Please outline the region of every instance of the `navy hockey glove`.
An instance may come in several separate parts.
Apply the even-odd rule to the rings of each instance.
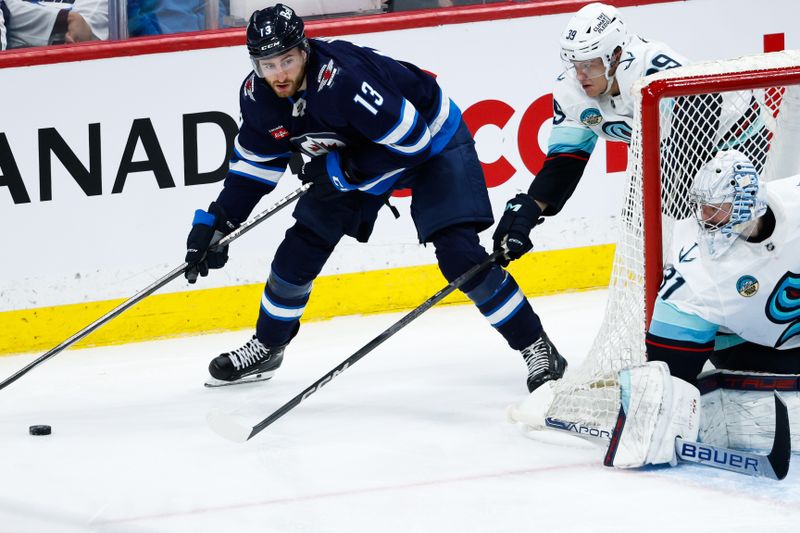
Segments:
[[[193,226],[187,239],[187,250],[185,260],[189,265],[184,274],[189,283],[195,283],[198,276],[207,276],[209,269],[215,269],[222,268],[228,260],[228,245],[215,249],[209,249],[240,225],[228,219],[222,207],[212,201],[207,212],[202,210],[197,210],[194,217]]]
[[[316,156],[307,161],[305,161],[301,153],[294,153],[290,159],[289,164],[290,170],[304,183],[313,183],[311,190],[311,194],[321,201],[330,201],[335,200],[344,193],[336,188],[329,177],[325,155]]]
[[[507,266],[510,261],[517,259],[533,248],[529,235],[533,228],[544,220],[541,216],[543,211],[531,196],[522,193],[507,202],[504,212],[493,235],[494,251],[502,250],[504,253],[498,257],[497,262],[502,266]]]

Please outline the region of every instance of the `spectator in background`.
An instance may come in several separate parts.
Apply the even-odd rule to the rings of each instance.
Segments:
[[[442,8],[445,7],[477,5],[497,3],[508,1],[506,0],[389,0],[387,3],[387,11],[392,12],[408,11],[413,10]]]
[[[6,28],[5,23],[7,8],[5,4],[4,0],[0,0],[0,50],[6,50]]]
[[[127,6],[129,37],[168,34],[204,30],[210,27],[206,20],[206,0],[128,0]],[[228,14],[228,8],[225,1],[219,0],[219,20],[216,27],[223,27],[223,18]]]
[[[7,8],[6,15],[7,44],[9,48],[15,48],[61,44],[67,44],[108,38],[108,0],[73,0],[75,2],[15,0],[4,0]]]

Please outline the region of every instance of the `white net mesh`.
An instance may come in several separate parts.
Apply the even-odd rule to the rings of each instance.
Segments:
[[[674,220],[690,216],[687,191],[697,170],[719,150],[734,148],[747,153],[766,181],[799,172],[796,155],[800,150],[800,101],[797,86],[789,84],[763,87],[779,73],[800,72],[800,52],[788,51],[726,61],[694,65],[662,72],[641,80],[634,88],[635,97],[634,128],[629,152],[627,196],[620,219],[620,226],[605,315],[601,328],[584,363],[554,384],[554,399],[545,416],[592,426],[607,428],[613,426],[619,407],[616,373],[622,368],[645,361],[645,257],[654,258],[659,248],[666,251]],[[656,125],[643,120],[642,91],[656,83],[680,87],[682,79],[710,78],[699,95],[696,89],[687,89],[687,93],[659,100]],[[661,184],[661,212],[643,214],[643,180],[658,179]],[[643,153],[648,149],[659,149],[661,171],[650,175],[643,171]],[[664,237],[644,234],[645,217],[660,217]],[[739,79],[734,91],[718,92],[719,82],[733,73]],[[643,131],[657,125],[657,142],[648,147],[642,144]],[[661,264],[657,270],[660,280]]]

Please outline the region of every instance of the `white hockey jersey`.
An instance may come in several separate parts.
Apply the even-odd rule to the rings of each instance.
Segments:
[[[553,128],[550,139],[548,152],[571,152],[570,144],[590,154],[598,137],[613,141],[622,141],[630,144],[632,130],[633,102],[631,91],[634,82],[643,77],[652,73],[687,64],[688,60],[663,43],[657,42],[648,42],[635,35],[623,52],[615,76],[619,85],[620,94],[616,96],[607,95],[594,98],[587,96],[577,79],[573,68],[558,77],[554,90],[554,113]]]
[[[780,349],[788,349],[800,346],[800,174],[765,184],[768,204],[776,219],[775,229],[769,238],[757,244],[739,238],[725,254],[712,260],[698,242],[700,228],[693,217],[677,223],[664,281],[658,298],[681,312],[699,317],[709,323],[707,327],[718,327],[720,332],[735,334],[747,341]]]
[[[8,36],[8,48],[15,48],[35,46],[45,46],[51,44],[50,39],[59,10],[70,9],[80,14],[86,21],[96,38],[103,40],[108,39],[108,0],[5,0],[7,6],[10,13],[10,20],[7,24]]]

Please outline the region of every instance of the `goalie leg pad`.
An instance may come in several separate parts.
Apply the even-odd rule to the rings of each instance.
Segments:
[[[676,464],[675,437],[680,436],[688,440],[696,440],[699,424],[699,390],[682,380],[670,376],[667,365],[659,360],[621,370],[619,374],[620,392],[620,410],[605,460],[604,465],[625,468],[633,468],[651,464]]]
[[[737,449],[771,449],[775,432],[775,409],[773,395],[774,390],[780,391],[789,411],[792,449],[800,449],[800,374],[775,374],[721,370],[716,370],[700,374],[697,384],[702,392],[699,440],[711,445]]]

